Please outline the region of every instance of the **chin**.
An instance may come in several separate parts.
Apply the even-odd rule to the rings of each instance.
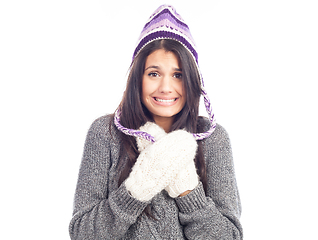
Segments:
[[[175,111],[177,112],[160,112],[159,114],[159,112],[152,114],[158,117],[165,118],[172,118],[176,116],[180,111],[179,112]]]

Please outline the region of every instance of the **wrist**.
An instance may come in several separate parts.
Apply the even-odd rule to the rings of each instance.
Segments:
[[[191,192],[192,192],[192,190],[188,190],[184,192],[179,195],[178,197],[181,197],[185,196]]]

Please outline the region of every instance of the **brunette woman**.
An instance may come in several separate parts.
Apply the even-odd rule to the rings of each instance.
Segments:
[[[196,49],[187,25],[171,6],[163,5],[156,10],[144,27],[135,50],[126,89],[122,101],[115,114],[101,117],[92,124],[87,136],[76,191],[73,217],[70,224],[70,239],[227,239],[242,239],[242,228],[240,222],[241,206],[234,171],[230,142],[227,132],[215,120],[199,69]],[[202,95],[204,99],[209,118],[198,117],[200,97]]]

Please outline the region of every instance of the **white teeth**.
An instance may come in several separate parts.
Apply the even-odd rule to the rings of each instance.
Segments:
[[[169,102],[173,102],[177,100],[175,99],[170,99],[168,100],[156,98],[154,99],[159,102],[164,102],[168,103]]]

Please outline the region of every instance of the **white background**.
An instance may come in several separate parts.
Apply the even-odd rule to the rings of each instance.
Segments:
[[[0,239],[69,239],[68,226],[72,213],[73,197],[86,133],[93,120],[102,115],[113,112],[119,103],[125,87],[126,76],[135,44],[144,24],[150,15],[164,1],[132,1],[80,0],[30,1],[2,0],[0,4],[0,78],[1,122],[0,126],[1,150],[0,154],[1,214],[2,224]],[[291,239],[317,239],[317,150],[317,118],[318,43],[318,10],[316,0],[260,0],[169,1],[187,22],[198,47],[199,62],[218,122],[226,128],[231,138],[237,177],[243,207],[242,220],[246,240]]]

